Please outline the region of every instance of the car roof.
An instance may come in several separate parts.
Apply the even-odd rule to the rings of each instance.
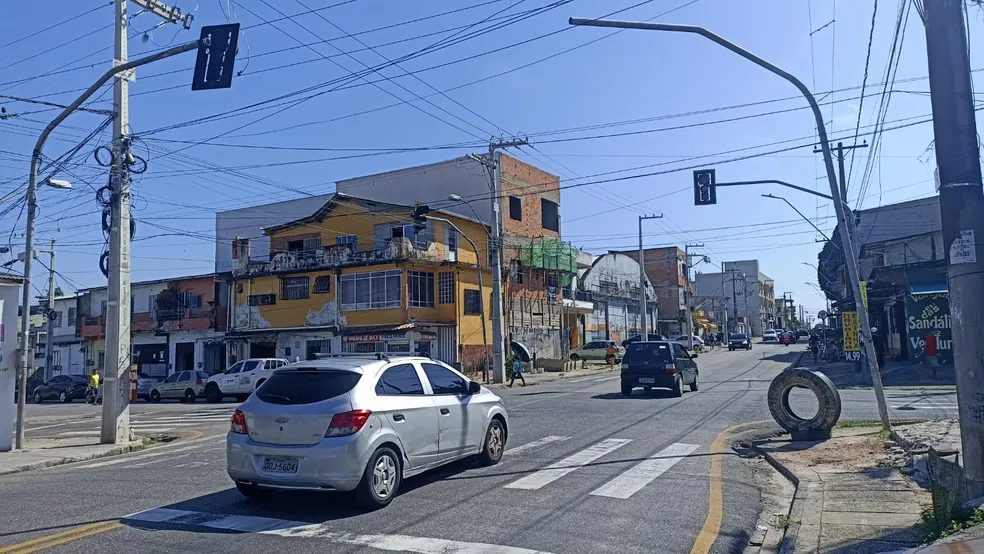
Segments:
[[[392,355],[382,355],[380,360],[375,354],[336,356],[312,360],[291,363],[276,370],[275,372],[282,372],[300,370],[349,371],[369,375],[374,374],[393,363],[414,361],[424,363],[434,363],[444,366],[441,362],[428,357],[410,355],[406,356]]]

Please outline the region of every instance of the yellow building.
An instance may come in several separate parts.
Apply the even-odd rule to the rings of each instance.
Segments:
[[[431,217],[447,219],[476,244],[477,251],[445,221],[428,220],[424,230],[415,235],[411,206],[388,204],[337,194],[309,216],[264,230],[270,241],[270,258],[261,260],[250,259],[248,239],[237,239],[236,263],[231,276],[230,326],[226,336],[230,360],[251,357],[276,357],[312,359],[319,353],[358,352],[422,353],[474,372],[481,370],[486,341],[491,344],[491,274],[488,270],[488,229],[480,222],[455,214],[432,210]]]

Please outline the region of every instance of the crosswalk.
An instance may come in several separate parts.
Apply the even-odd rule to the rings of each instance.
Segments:
[[[150,435],[178,431],[185,429],[218,424],[228,422],[236,406],[231,404],[205,407],[189,412],[180,412],[164,411],[131,413],[131,428],[137,435]],[[57,436],[97,436],[101,433],[98,428],[98,421],[93,421],[94,429],[64,431]]]

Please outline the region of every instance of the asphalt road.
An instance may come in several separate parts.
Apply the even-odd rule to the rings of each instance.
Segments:
[[[245,501],[225,475],[224,434],[233,404],[164,404],[133,407],[137,425],[187,425],[179,429],[202,431],[206,436],[123,456],[0,477],[0,552],[118,552],[122,551],[235,553],[261,551],[356,553],[397,552],[478,554],[690,552],[695,543],[713,544],[711,553],[742,552],[761,509],[752,469],[731,452],[711,457],[711,448],[720,433],[735,424],[770,419],[764,396],[771,379],[793,361],[802,348],[758,345],[750,352],[716,352],[700,356],[701,390],[676,399],[662,393],[620,395],[617,373],[501,391],[510,412],[510,437],[502,463],[487,469],[463,462],[404,482],[400,495],[384,510],[366,513],[343,494],[282,494],[267,502]],[[39,406],[30,410],[27,435],[95,430],[93,406]],[[895,417],[939,417],[956,413],[950,391],[904,391],[888,392]],[[842,391],[845,419],[875,419],[878,414],[871,391]],[[80,419],[72,423],[56,421],[56,416]]]

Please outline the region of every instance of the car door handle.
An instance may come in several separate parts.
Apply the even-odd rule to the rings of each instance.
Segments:
[[[441,408],[439,412],[443,415],[450,415],[450,410],[447,408]]]
[[[403,414],[394,414],[393,417],[394,421],[399,422],[404,422],[405,418]]]

